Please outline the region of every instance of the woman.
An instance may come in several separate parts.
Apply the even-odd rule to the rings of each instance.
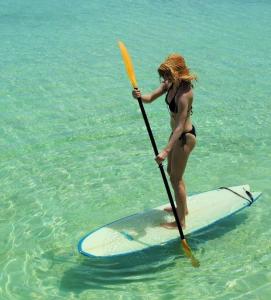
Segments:
[[[150,103],[167,92],[165,100],[170,112],[170,123],[172,130],[169,140],[166,146],[158,155],[155,160],[159,164],[163,162],[167,157],[168,163],[167,171],[170,177],[171,184],[174,191],[175,199],[177,206],[177,212],[182,228],[185,228],[185,217],[188,213],[185,184],[183,179],[184,173],[189,156],[196,144],[196,132],[191,120],[193,98],[192,81],[196,80],[196,76],[191,74],[186,65],[184,58],[180,55],[176,54],[172,54],[162,63],[158,69],[159,76],[162,80],[159,87],[149,94],[142,95],[140,90],[136,89],[132,93],[134,98],[140,98],[145,103]],[[175,221],[162,225],[167,228],[175,228],[177,225]],[[170,212],[173,209],[167,208],[166,211]]]

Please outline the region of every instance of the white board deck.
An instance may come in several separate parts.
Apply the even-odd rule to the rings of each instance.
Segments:
[[[86,256],[97,257],[108,257],[122,255],[140,251],[152,247],[162,245],[179,238],[179,234],[178,229],[167,229],[161,226],[162,223],[174,221],[174,215],[164,211],[164,207],[170,207],[169,203],[165,204],[148,211],[136,214],[120,219],[95,230],[88,234],[79,241],[78,248],[79,252]],[[187,201],[188,205],[189,214],[186,218],[186,229],[183,231],[185,236],[200,230],[236,213],[249,205],[247,200],[225,189],[219,189],[190,196]],[[230,189],[249,199],[244,190],[250,191],[249,185],[241,185],[243,186],[230,187]],[[253,197],[256,201],[261,195],[260,192],[252,192]]]

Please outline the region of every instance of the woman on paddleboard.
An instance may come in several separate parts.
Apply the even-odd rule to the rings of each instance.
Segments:
[[[193,86],[192,81],[196,80],[196,76],[190,73],[182,56],[177,54],[172,54],[158,67],[158,72],[161,79],[161,83],[159,87],[149,94],[142,95],[140,89],[134,89],[132,94],[135,99],[140,98],[145,103],[151,103],[159,97],[166,93],[165,101],[168,106],[170,114],[170,123],[172,131],[166,146],[158,155],[155,160],[160,165],[167,157],[168,163],[167,171],[170,178],[171,184],[174,191],[175,199],[177,206],[177,212],[182,227],[185,228],[185,217],[188,213],[186,193],[185,183],[183,177],[189,156],[196,144],[196,132],[191,120],[193,99]],[[177,226],[176,221],[163,224],[164,227],[173,228]],[[168,207],[167,211],[172,210]]]

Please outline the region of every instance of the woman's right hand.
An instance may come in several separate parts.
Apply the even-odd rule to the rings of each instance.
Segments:
[[[139,89],[134,89],[132,92],[132,96],[136,99],[141,98],[142,97],[141,92]]]

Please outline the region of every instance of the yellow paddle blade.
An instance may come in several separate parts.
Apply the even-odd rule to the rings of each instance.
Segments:
[[[137,84],[134,70],[131,58],[130,57],[128,51],[123,42],[119,41],[118,43],[121,53],[126,69],[127,73],[131,83],[134,88],[137,88]]]
[[[191,259],[192,266],[194,267],[198,267],[200,266],[200,262],[196,259],[192,253],[191,249],[187,243],[185,239],[181,240],[181,241],[183,248],[184,251],[187,257]]]

